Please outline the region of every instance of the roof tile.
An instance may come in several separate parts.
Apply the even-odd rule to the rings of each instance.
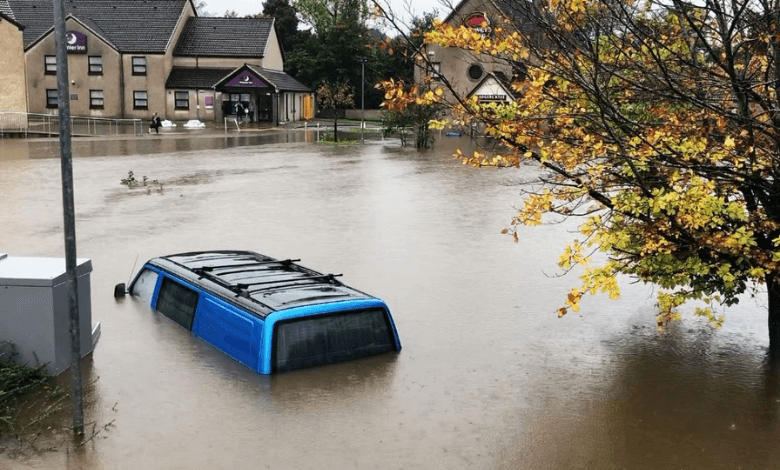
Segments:
[[[174,56],[201,56],[263,58],[273,23],[273,18],[228,18],[192,17],[188,21],[174,50]]]
[[[65,0],[66,14],[72,15],[88,24],[88,20],[98,26],[109,40],[123,53],[164,53],[178,21],[188,0],[124,0],[118,1],[96,0]],[[28,47],[53,27],[53,2],[49,0],[0,0],[7,3],[15,19],[26,27],[24,31],[24,47]]]
[[[166,82],[166,88],[169,89],[179,88],[184,89],[207,89],[212,87],[236,69],[234,68],[201,68],[173,67],[169,76]]]

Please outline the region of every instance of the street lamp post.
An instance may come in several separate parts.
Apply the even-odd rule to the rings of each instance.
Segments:
[[[364,111],[365,83],[365,77],[364,79],[365,72],[365,68],[366,60],[367,59],[363,58],[359,60],[362,69],[361,74],[361,143],[365,144],[364,143],[364,134],[365,124]]]
[[[69,314],[69,326],[71,353],[70,365],[73,406],[73,431],[80,436],[84,434],[81,365],[80,321],[77,282],[77,264],[73,175],[72,162],[71,122],[66,34],[65,0],[54,0],[54,19],[57,75],[57,92],[63,204],[67,302]]]

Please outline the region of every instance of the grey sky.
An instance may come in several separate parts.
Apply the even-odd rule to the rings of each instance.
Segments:
[[[410,8],[413,14],[420,16],[435,9],[438,10],[439,17],[444,17],[449,12],[448,8],[440,3],[441,0],[379,0],[380,2],[389,3],[391,8],[396,14],[405,18],[409,16],[407,13]],[[206,0],[207,5],[206,10],[211,13],[217,16],[222,16],[227,10],[235,10],[240,16],[262,12],[262,1],[254,0]]]

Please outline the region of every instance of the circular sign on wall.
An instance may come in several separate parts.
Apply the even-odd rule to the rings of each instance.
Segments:
[[[490,21],[487,16],[484,12],[474,12],[468,15],[464,21],[464,25],[473,29],[474,29],[484,35],[491,33]]]

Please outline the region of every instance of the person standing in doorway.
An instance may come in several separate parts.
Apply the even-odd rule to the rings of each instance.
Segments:
[[[247,121],[249,122],[253,122],[254,116],[254,106],[253,101],[250,100],[248,104],[247,115]]]

